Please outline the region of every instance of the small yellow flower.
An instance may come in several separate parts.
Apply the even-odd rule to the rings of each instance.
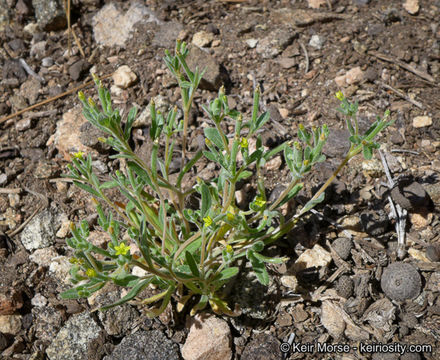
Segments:
[[[210,216],[207,216],[203,218],[204,223],[205,227],[208,227],[212,225],[212,220]]]
[[[81,151],[79,151],[77,152],[72,154],[73,157],[79,160],[82,160],[84,155],[85,154]]]
[[[227,245],[226,247],[226,251],[231,254],[233,253],[233,249],[231,245]]]
[[[242,138],[240,142],[240,146],[243,148],[248,148],[248,140],[246,138]]]
[[[258,196],[255,200],[254,202],[256,206],[261,207],[265,205],[266,203],[266,201],[260,196]]]
[[[85,96],[83,92],[81,91],[79,91],[78,94],[78,96],[81,101],[85,101]]]
[[[325,141],[326,137],[325,133],[321,133],[320,137],[320,141]]]
[[[130,248],[122,242],[118,246],[117,244],[114,248],[116,251],[116,255],[125,255],[130,252]]]
[[[212,142],[207,138],[205,138],[205,143],[208,147],[212,145]]]
[[[229,212],[226,214],[226,216],[229,221],[233,221],[235,217],[234,214],[233,214]]]
[[[303,130],[304,132],[305,128],[303,124],[299,124],[299,128],[302,132]]]
[[[342,101],[344,100],[344,96],[342,92],[340,91],[338,91],[335,95],[338,100]]]
[[[97,273],[94,269],[90,268],[89,267],[86,271],[86,275],[91,278],[96,276],[97,274]]]
[[[88,103],[91,107],[95,107],[96,105],[96,104],[92,98],[88,98]]]
[[[309,164],[309,159],[308,161],[307,159],[303,161],[304,166],[308,166]]]

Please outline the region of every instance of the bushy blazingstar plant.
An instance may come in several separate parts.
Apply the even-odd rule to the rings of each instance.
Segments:
[[[191,314],[203,309],[209,304],[214,312],[235,315],[220,294],[223,286],[238,273],[237,260],[244,257],[249,261],[259,281],[268,285],[269,278],[265,263],[281,263],[284,258],[270,258],[262,254],[263,249],[291,230],[301,215],[323,200],[325,189],[348,161],[360,152],[368,159],[379,145],[373,141],[375,136],[389,124],[387,111],[383,119],[378,119],[365,134],[360,135],[356,118],[357,104],[352,104],[339,91],[336,96],[341,102],[340,110],[347,118],[351,147],[341,165],[316,194],[292,216],[284,218],[279,208],[298,194],[303,186],[304,176],[311,171],[314,165],[325,160],[322,150],[329,133],[326,125],[309,130],[299,125],[298,141],[284,143],[271,150],[265,150],[258,131],[269,119],[269,112],[259,114],[260,89],[254,91],[252,115],[247,120],[238,111],[229,108],[227,96],[221,88],[216,99],[203,108],[214,125],[204,129],[206,148],[198,150],[187,162],[185,153],[189,113],[195,93],[203,75],[198,69],[191,71],[186,62],[188,51],[186,44],[178,41],[174,55],[166,52],[165,63],[178,82],[181,93],[183,118],[178,122],[178,110],[176,106],[166,115],[156,110],[153,100],[150,105],[151,121],[149,135],[152,146],[150,162],[138,156],[129,145],[132,125],[136,117],[136,107],[129,112],[126,121],[122,123],[119,110],[113,109],[109,91],[95,78],[100,101],[100,108],[90,97],[87,101],[83,93],[79,94],[85,116],[92,124],[106,133],[108,137],[102,140],[112,147],[116,154],[110,157],[125,159],[126,168],[116,172],[109,182],[101,182],[93,172],[91,155],[73,154],[69,177],[79,187],[92,195],[99,215],[98,224],[111,238],[105,250],[88,242],[89,228],[85,220],[78,227],[72,226],[72,237],[66,241],[74,250],[71,272],[72,281],[76,286],[62,294],[63,298],[88,297],[109,282],[128,288],[126,295],[104,309],[136,299],[141,305],[156,305],[147,309],[147,315],[156,316],[164,310],[174,294],[180,311],[190,298],[196,295],[198,302],[192,307]],[[291,174],[291,182],[275,202],[267,202],[263,173],[266,162],[281,151]],[[219,176],[206,182],[199,178],[191,189],[182,188],[182,180],[202,156],[220,167]],[[247,210],[238,209],[235,196],[237,183],[254,176],[258,192]],[[178,136],[182,137],[182,162],[177,180],[171,181],[170,166]],[[115,187],[127,198],[125,203],[112,201],[105,191]],[[145,300],[138,295],[151,284],[160,289],[159,293]],[[235,123],[233,138],[229,139],[222,126],[226,120]],[[191,195],[197,195],[201,205],[196,209],[188,208],[186,199]],[[256,149],[251,151],[249,144],[251,138],[256,138]]]

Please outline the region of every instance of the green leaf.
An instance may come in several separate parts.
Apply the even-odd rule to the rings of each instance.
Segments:
[[[252,248],[253,251],[257,252],[261,252],[264,248],[264,242],[262,241],[258,241],[254,243],[251,248]]]
[[[238,274],[239,270],[239,268],[237,267],[232,267],[224,269],[220,272],[221,277],[217,280],[222,281],[223,281],[231,278]]]
[[[139,279],[140,278],[136,276],[131,274],[124,270],[125,269],[121,267],[114,271],[110,276],[113,281],[116,285],[127,287],[127,286],[130,287],[137,283]]]
[[[255,161],[259,160],[261,157],[263,153],[263,150],[261,149],[259,149],[255,151],[248,157],[246,164],[249,165]]]
[[[124,137],[126,141],[130,138],[130,134],[131,132],[132,126],[136,118],[137,113],[138,109],[136,107],[132,107],[127,117],[127,120],[124,129]]]
[[[265,112],[259,116],[255,124],[255,127],[254,132],[260,129],[270,118],[270,114],[269,112]]]
[[[194,258],[192,254],[187,250],[186,252],[185,250],[185,255],[186,261],[191,271],[194,276],[199,277],[200,275],[198,267]]]
[[[186,163],[179,175],[175,186],[180,187],[180,185],[184,175],[191,169],[194,165],[202,156],[203,152],[200,150],[199,150],[190,161]]]
[[[277,207],[279,207],[281,206],[296,196],[303,187],[303,183],[298,183],[300,184],[295,185],[289,192],[285,198],[281,201]]]
[[[221,150],[225,150],[223,140],[222,141],[222,136],[216,128],[206,128],[204,129],[205,137],[207,138],[213,143]]]
[[[108,182],[101,183],[99,188],[102,189],[108,189],[113,188],[117,186],[118,186],[118,184],[116,180],[112,180],[110,181],[106,181]]]
[[[101,195],[95,190],[90,186],[83,183],[77,181],[73,181],[74,184],[78,187],[87,192],[88,192],[94,196],[99,198]]]
[[[204,309],[207,306],[208,300],[209,299],[207,295],[202,295],[198,303],[192,308],[191,313],[193,315],[198,311],[200,311]]]
[[[245,170],[241,172],[238,176],[237,181],[239,181],[243,179],[246,179],[253,175],[253,173],[251,171]]]
[[[152,280],[152,278],[148,279],[143,279],[145,280],[139,279],[139,280],[126,295],[119,300],[109,305],[107,305],[103,307],[101,307],[101,310],[107,310],[113,307],[126,303],[126,302],[131,300],[136,296],[150,284]]]
[[[201,186],[201,195],[202,199],[201,200],[202,204],[201,205],[201,217],[204,218],[209,211],[212,203],[212,200],[209,188],[204,182]]]
[[[363,150],[362,148],[364,158],[367,160],[369,160],[371,159],[373,154],[372,147],[369,143],[368,145],[363,146]]]
[[[353,135],[349,137],[349,141],[354,144],[356,145],[360,144],[361,140],[361,138],[357,135]]]
[[[253,270],[259,282],[263,285],[267,286],[269,283],[269,276],[266,268],[264,262],[260,261],[255,255],[255,254],[252,250],[248,250],[246,254],[248,259],[251,263]]]
[[[258,253],[254,253],[254,256],[259,260],[266,263],[276,264],[280,264],[285,262],[289,259],[287,258],[272,258],[264,256]]]

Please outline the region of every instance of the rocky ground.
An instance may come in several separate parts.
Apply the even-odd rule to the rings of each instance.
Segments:
[[[438,359],[440,355],[440,159],[440,108],[439,91],[440,69],[440,1],[425,0],[271,0],[164,0],[128,1],[72,0],[70,21],[75,38],[66,31],[67,21],[58,0],[0,0],[0,345],[1,359],[52,360],[81,359],[319,359]],[[365,128],[388,108],[395,123],[381,135],[382,150],[396,184],[391,191],[378,153],[370,162],[355,158],[343,172],[316,211],[269,251],[291,258],[286,265],[269,268],[273,279],[268,287],[261,286],[246,272],[235,280],[227,302],[240,305],[244,314],[237,318],[219,317],[206,312],[192,319],[187,312],[178,313],[172,305],[158,319],[148,320],[137,307],[129,304],[101,313],[93,310],[120,297],[120,288],[110,288],[87,300],[61,300],[58,294],[69,287],[68,277],[70,249],[66,244],[70,223],[85,219],[93,226],[97,221],[90,198],[63,178],[71,153],[79,150],[92,154],[98,176],[107,177],[121,166],[119,161],[110,159],[108,150],[97,141],[98,133],[82,118],[77,93],[51,98],[90,82],[92,71],[102,78],[125,66],[120,78],[103,80],[123,112],[135,105],[141,114],[133,134],[136,151],[147,156],[149,147],[143,136],[149,125],[147,106],[152,99],[165,111],[180,95],[162,60],[164,49],[172,49],[177,37],[191,43],[190,64],[208,69],[191,117],[189,147],[195,147],[207,118],[200,106],[216,96],[219,86],[225,83],[231,106],[249,115],[254,87],[259,84],[262,90],[262,109],[271,111],[271,119],[261,135],[267,148],[295,138],[298,125],[315,126],[327,123],[332,133],[324,151],[329,160],[309,177],[302,198],[308,198],[316,186],[324,182],[338,165],[348,147],[343,118],[335,109],[339,103],[334,94],[340,89],[348,97],[359,102],[361,128]],[[281,157],[274,158],[265,175],[273,197],[288,180],[288,171]],[[389,197],[406,212],[405,253],[397,253],[397,220],[390,218]],[[361,348],[365,345],[391,344],[407,346],[405,354],[398,355],[399,348]],[[216,174],[216,168],[200,166],[198,176],[209,178]],[[253,184],[245,185],[237,195],[245,203]],[[48,99],[53,99],[16,116],[12,114]],[[83,89],[87,96],[97,96],[91,85]],[[98,228],[91,233],[97,242],[103,240]]]

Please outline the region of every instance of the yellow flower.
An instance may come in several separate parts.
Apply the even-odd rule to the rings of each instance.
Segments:
[[[208,227],[212,225],[212,220],[210,216],[206,216],[208,217],[204,217],[203,219],[205,227]]]
[[[116,255],[126,255],[128,252],[129,254],[130,248],[124,244],[123,242],[118,245],[117,244],[114,248],[116,251]]]
[[[81,101],[85,101],[85,96],[83,92],[81,91],[79,91],[78,94],[78,96]]]
[[[227,245],[226,247],[226,251],[231,254],[233,253],[233,249],[231,245]]]
[[[242,138],[240,142],[240,146],[243,148],[248,148],[248,140],[246,138]]]
[[[261,207],[265,205],[264,204],[267,202],[260,196],[258,196],[255,200],[254,202],[257,207]]]
[[[229,211],[226,215],[226,216],[229,221],[233,221],[235,216],[231,213]]]
[[[340,91],[338,91],[335,95],[337,99],[341,101],[344,100],[344,96],[342,92]]]
[[[83,159],[84,153],[82,151],[78,151],[78,152],[72,154],[73,157],[77,159],[81,160]]]
[[[307,159],[303,161],[304,166],[308,166],[309,164],[309,159],[308,161]]]
[[[91,278],[91,277],[95,277],[97,274],[95,270],[91,268],[88,268],[86,271],[86,275]]]

